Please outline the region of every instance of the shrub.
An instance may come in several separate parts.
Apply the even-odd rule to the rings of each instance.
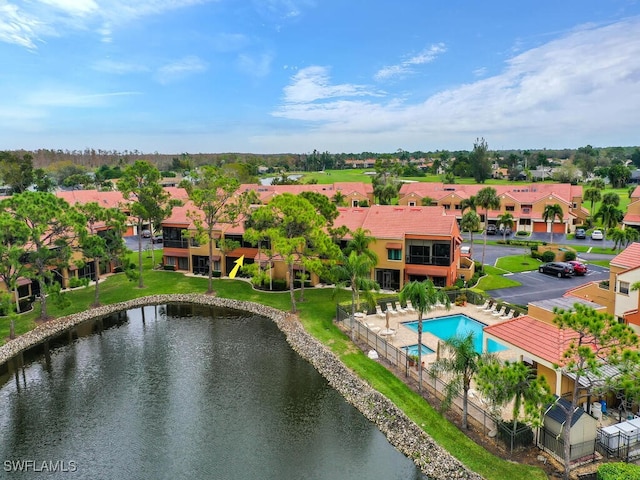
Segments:
[[[175,271],[175,265],[163,265],[163,269],[169,271]]]
[[[69,280],[69,288],[75,288],[79,287],[88,286],[89,282],[89,278],[83,278],[71,277]]]
[[[273,289],[273,290],[278,291],[283,291],[287,289],[287,285],[285,280],[281,279],[274,279],[272,283]]]
[[[517,231],[516,234],[518,236],[529,236],[529,232],[523,231]]]
[[[597,476],[598,480],[632,480],[640,478],[640,466],[621,462],[614,463],[607,463],[600,466],[597,471]]]
[[[556,255],[555,252],[551,251],[546,251],[542,254],[541,259],[545,262],[552,262],[555,258]]]
[[[565,251],[564,260],[566,261],[575,260],[577,256],[575,252],[571,251],[567,251],[566,253]]]

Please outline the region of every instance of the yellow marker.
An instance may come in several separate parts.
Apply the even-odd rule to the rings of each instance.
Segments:
[[[243,254],[242,256],[235,261],[236,265],[235,266],[229,274],[229,278],[234,279],[239,269],[243,266],[244,256]]]

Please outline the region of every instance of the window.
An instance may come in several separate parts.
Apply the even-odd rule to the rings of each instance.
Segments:
[[[629,294],[629,289],[630,285],[629,282],[625,282],[621,281],[619,283],[619,293],[627,295]]]
[[[352,200],[352,207],[358,207],[359,205],[359,204],[358,200]]]
[[[515,206],[511,205],[507,205],[505,208],[506,211],[509,212],[514,212],[515,210]]]
[[[408,206],[413,207],[417,206],[416,205],[416,202],[414,201],[409,201],[408,204]]]
[[[401,260],[402,258],[402,250],[400,249],[389,249],[387,250],[388,254],[388,260]]]
[[[443,204],[442,207],[444,207],[445,210],[450,210],[451,206],[450,204]]]
[[[455,204],[454,207],[455,210],[459,210],[461,209],[460,204]]]
[[[520,219],[520,225],[526,226],[530,226],[531,224],[531,219]]]

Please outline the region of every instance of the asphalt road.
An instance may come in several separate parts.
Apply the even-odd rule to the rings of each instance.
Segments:
[[[609,270],[604,267],[589,264],[589,260],[602,259],[610,259],[614,255],[592,254],[580,254],[579,258],[587,264],[589,270],[586,276],[577,276],[566,278],[558,278],[551,275],[540,273],[536,270],[528,272],[511,274],[507,277],[521,283],[521,286],[488,291],[487,293],[493,297],[507,302],[525,306],[531,302],[561,297],[566,291],[588,282],[609,280]],[[485,264],[494,265],[499,257],[530,253],[529,249],[524,247],[514,247],[487,245],[485,253]],[[474,244],[473,249],[473,259],[480,260],[482,256],[482,244]]]

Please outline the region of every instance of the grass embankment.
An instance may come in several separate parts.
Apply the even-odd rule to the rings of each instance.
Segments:
[[[347,300],[351,296],[345,291],[340,291],[335,295],[332,289],[309,289],[305,291],[305,301],[299,304],[299,316],[306,330],[333,351],[350,369],[391,400],[428,433],[439,444],[471,469],[490,480],[529,480],[546,479],[546,475],[538,468],[513,463],[497,458],[472,441],[416,393],[380,364],[370,359],[352,344],[348,338],[333,322],[336,302]],[[206,292],[207,280],[201,277],[188,277],[176,272],[146,270],[144,276],[145,288],[139,289],[122,274],[113,275],[100,284],[101,300],[103,304],[120,302],[153,294]],[[238,280],[215,280],[214,287],[218,296],[255,302],[281,309],[286,311],[290,309],[289,292],[270,293],[254,291],[248,283]],[[72,305],[62,311],[52,304],[48,314],[55,317],[87,310],[93,301],[94,287],[68,292]],[[31,313],[20,315],[16,322],[17,331],[24,332],[34,327],[39,306]],[[8,320],[0,319],[0,334],[4,339],[8,334]]]

